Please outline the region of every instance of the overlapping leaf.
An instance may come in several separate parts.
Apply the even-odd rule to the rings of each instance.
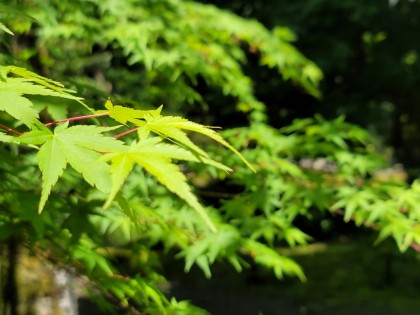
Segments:
[[[28,126],[29,126],[39,117],[37,111],[33,108],[33,104],[26,98],[22,96],[22,94],[16,91],[3,89],[7,83],[0,82],[0,111],[6,111],[10,115],[23,123]]]
[[[37,74],[24,68],[13,66],[7,66],[5,67],[1,67],[1,71],[4,77],[10,73],[20,77],[21,78],[14,78],[8,77],[6,81],[10,84],[14,84],[17,83],[17,91],[24,94],[39,95],[47,95],[61,97],[69,99],[75,100],[84,105],[89,109],[82,101],[82,98],[77,96],[73,95],[74,91],[63,87],[65,86],[61,83]],[[25,87],[21,85],[18,81],[26,82],[26,84],[33,84],[33,86],[28,85]]]
[[[105,106],[109,113],[109,116],[114,119],[118,122],[124,124],[128,122],[135,123],[140,119],[144,119],[147,116],[159,116],[162,108],[162,106],[155,110],[142,110],[134,109],[117,105],[114,106],[110,100],[106,101]]]
[[[207,154],[190,140],[184,130],[196,132],[204,135],[216,141],[234,152],[251,170],[256,171],[251,164],[232,146],[219,134],[207,126],[192,122],[182,117],[170,116],[161,116],[157,117],[149,117],[143,125],[151,131],[165,137],[169,137],[176,142],[189,148],[203,156],[207,157]]]
[[[1,132],[0,133],[0,142],[9,142],[13,141],[13,137],[5,134]]]
[[[208,163],[228,172],[229,168],[221,164],[204,157],[198,157],[190,151],[176,145],[161,143],[161,139],[157,138],[148,138],[132,144],[129,149],[125,149],[119,152],[109,153],[102,159],[106,161],[111,161],[112,188],[104,207],[108,207],[118,192],[136,163],[141,166],[169,190],[176,194],[198,212],[212,230],[215,230],[214,225],[186,182],[186,177],[172,161],[172,159],[182,160]]]
[[[113,275],[112,265],[110,263],[103,255],[99,254],[94,250],[90,247],[92,246],[88,240],[83,240],[82,244],[77,245],[72,254],[77,259],[85,266],[87,274],[91,275],[94,271],[99,274],[109,276]]]
[[[23,68],[12,66],[0,66],[0,110],[4,111],[24,124],[30,126],[39,118],[38,114],[34,107],[32,102],[23,95],[36,95],[58,97],[76,101],[82,104],[89,109],[81,100],[81,98],[70,94],[70,90],[66,89],[59,83],[50,79],[45,78]],[[13,74],[21,77],[10,77],[9,74]]]
[[[287,257],[281,255],[276,251],[269,247],[263,244],[249,239],[244,242],[244,250],[249,253],[256,263],[271,269],[273,270],[277,278],[282,279],[285,274],[297,276],[301,281],[306,281],[306,278],[301,267],[295,262],[291,259]]]
[[[41,145],[40,149],[37,156],[39,166],[41,170],[43,179],[41,199],[38,210],[41,212],[44,207],[52,188],[62,175],[68,163],[78,172],[82,174],[84,178],[88,183],[102,191],[108,191],[111,186],[109,175],[109,166],[104,162],[100,160],[101,152],[108,152],[125,150],[123,143],[111,137],[105,137],[102,133],[113,130],[118,127],[75,126],[68,128],[68,124],[66,123],[55,128],[54,133],[46,128],[39,130],[31,131],[17,138],[20,143],[36,145]]]
[[[115,106],[108,100],[105,105],[110,113],[109,115],[117,121],[124,124],[128,121],[140,127],[139,130],[139,134],[141,138],[150,131],[155,133],[163,137],[167,137],[178,144],[184,146],[199,155],[209,159],[208,154],[202,149],[190,140],[190,139],[185,131],[192,131],[208,137],[216,141],[234,152],[251,170],[256,171],[251,164],[231,145],[218,133],[214,131],[211,127],[192,122],[184,118],[176,116],[160,116],[161,108],[160,106],[157,110],[149,111],[136,110],[119,106]]]

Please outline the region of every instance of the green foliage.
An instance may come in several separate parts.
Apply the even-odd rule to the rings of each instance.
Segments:
[[[214,233],[217,229],[186,182],[186,177],[172,161],[174,159],[206,163],[220,168],[225,171],[230,171],[228,167],[210,159],[206,153],[191,142],[184,132],[180,138],[176,133],[177,129],[185,128],[205,134],[229,147],[244,160],[240,153],[234,149],[216,133],[205,126],[172,116],[170,126],[164,123],[160,126],[159,121],[148,121],[160,115],[160,111],[149,111],[142,115],[137,114],[142,111],[125,109],[119,106],[115,112],[112,103],[108,100],[106,105],[109,111],[86,116],[81,116],[46,124],[38,121],[38,114],[30,100],[22,97],[25,101],[30,115],[19,115],[11,109],[17,103],[15,99],[4,99],[4,110],[19,122],[23,122],[32,129],[24,133],[8,129],[18,136],[14,137],[3,135],[1,141],[25,145],[38,149],[36,160],[42,173],[42,189],[38,212],[42,211],[51,192],[59,178],[64,178],[68,171],[66,167],[68,163],[89,184],[104,193],[100,198],[106,199],[105,207],[109,207],[136,163],[140,165],[171,191],[178,195],[197,211],[203,220]],[[105,281],[100,281],[100,286],[104,292],[110,291],[128,307],[127,299],[141,293],[152,300],[159,311],[165,310],[164,299],[161,293],[141,279],[121,287],[118,281],[110,281],[114,275],[110,261],[96,251],[97,243],[81,233],[88,231],[79,231],[74,235],[71,228],[62,236],[66,238],[79,236],[79,240],[69,248],[68,256],[84,265],[84,271],[88,276],[105,277]],[[57,84],[29,71],[15,67],[9,68],[3,66],[1,73],[8,73],[11,68],[15,74],[22,74],[29,78],[36,78],[29,87],[25,81],[17,81],[4,76],[5,80],[2,85],[2,94],[12,90],[25,94],[41,94],[50,97],[64,97],[70,99],[81,100],[57,88]],[[136,141],[132,141],[130,145],[105,134],[120,128],[120,126],[106,127],[91,125],[78,125],[69,127],[69,121],[100,117],[107,115],[119,122],[123,119],[141,126],[138,133],[141,137]],[[175,139],[177,144],[163,144],[162,138],[148,137],[150,130]],[[127,211],[127,201],[120,195],[117,200],[123,211]],[[138,217],[131,215],[131,224],[135,224]],[[61,123],[51,131],[49,127]],[[140,118],[144,119],[145,124],[141,124]],[[75,217],[76,222],[82,218]]]
[[[257,173],[253,174],[245,170],[233,173],[231,178],[232,184],[244,186],[245,191],[234,198],[224,202],[223,208],[239,227],[253,239],[262,239],[269,243],[275,243],[281,240],[292,246],[299,244],[306,244],[310,238],[294,226],[294,221],[302,216],[312,218],[319,211],[328,211],[334,214],[344,214],[344,221],[353,221],[359,226],[363,225],[380,231],[378,241],[390,236],[395,239],[401,251],[417,243],[418,224],[417,211],[418,185],[415,181],[410,189],[402,181],[391,177],[399,174],[383,178],[378,168],[384,164],[380,157],[367,145],[372,141],[364,130],[344,122],[342,117],[330,122],[318,117],[314,119],[297,120],[291,125],[279,130],[259,124],[254,125],[249,128],[234,129],[224,132],[225,136],[242,149],[243,154],[249,159],[255,162]],[[252,143],[252,149],[245,148]],[[248,207],[238,207],[244,203]],[[232,158],[225,156],[226,161]],[[263,215],[256,215],[261,211]]]
[[[6,65],[0,67],[0,153],[0,209],[0,241],[13,237],[30,244],[35,250],[51,253],[51,260],[89,278],[91,293],[99,304],[111,310],[115,304],[134,314],[206,314],[187,302],[166,298],[158,284],[166,281],[159,271],[159,258],[165,251],[184,259],[186,272],[196,265],[210,278],[212,264],[228,261],[238,272],[254,263],[272,271],[276,277],[295,276],[305,282],[303,270],[283,248],[304,246],[315,239],[296,223],[300,220],[307,222],[329,214],[379,231],[378,241],[392,236],[402,251],[420,242],[418,209],[419,185],[416,181],[410,186],[391,177],[381,177],[380,170],[386,165],[375,149],[374,140],[366,131],[344,121],[344,116],[329,121],[318,115],[313,118],[300,119],[280,129],[267,124],[266,106],[254,95],[252,80],[245,69],[249,61],[256,57],[260,69],[272,68],[304,89],[308,95],[319,97],[320,70],[290,43],[296,38],[289,29],[277,27],[270,31],[257,21],[245,19],[213,6],[182,0],[148,1],[60,1],[23,1],[26,10],[36,21],[16,15],[5,20],[16,35],[9,57],[15,64],[24,63],[28,68]],[[233,114],[241,123],[227,122],[231,125],[245,125],[217,133],[210,124],[223,125],[223,116]],[[47,76],[57,78],[80,90],[86,101]],[[117,263],[116,257],[124,258],[133,269],[128,270]],[[205,122],[195,122],[183,117],[196,114]],[[151,105],[163,103],[169,115]],[[196,103],[203,105],[199,111],[187,105]],[[106,100],[111,93],[117,101]]]
[[[6,32],[11,35],[14,35],[13,32],[2,23],[0,21],[0,29],[4,31],[5,32]]]
[[[319,96],[317,86],[322,76],[321,71],[289,43],[294,36],[288,29],[280,28],[270,31],[257,21],[243,19],[229,12],[195,2],[172,0],[168,1],[125,1],[117,5],[102,1],[54,1],[47,4],[42,1],[32,1],[27,11],[37,19],[39,27],[36,32],[40,43],[46,50],[41,60],[58,77],[68,80],[62,73],[69,73],[77,86],[93,91],[90,87],[112,89],[115,94],[123,95],[124,99],[136,99],[148,104],[164,103],[168,108],[185,110],[185,103],[198,103],[208,107],[208,102],[203,96],[203,89],[216,89],[234,101],[229,100],[230,112],[239,111],[251,114],[254,119],[260,119],[265,106],[253,95],[253,84],[242,68],[247,59],[246,50],[259,57],[261,65],[279,70],[285,79],[289,79],[304,87],[311,94]],[[92,71],[103,79],[95,80],[85,74]],[[92,50],[98,52],[92,56]],[[83,5],[83,11],[78,9]],[[66,60],[72,60],[71,65]]]
[[[297,265],[262,244],[250,243],[231,227],[227,226],[217,231],[216,227],[186,183],[186,177],[172,161],[172,159],[206,163],[219,168],[226,172],[229,168],[211,159],[208,154],[192,142],[182,130],[184,129],[201,133],[231,149],[239,158],[246,162],[242,155],[214,131],[206,127],[179,117],[165,117],[160,115],[160,109],[156,111],[124,110],[122,106],[116,107],[108,100],[106,104],[108,111],[101,111],[92,115],[80,116],[50,123],[42,124],[38,119],[39,115],[36,111],[26,123],[31,129],[25,132],[20,132],[7,128],[17,136],[3,136],[4,142],[25,145],[37,149],[36,161],[42,173],[42,189],[38,212],[43,210],[54,186],[57,186],[58,180],[71,176],[69,187],[74,186],[74,173],[67,169],[68,164],[90,185],[105,194],[96,195],[95,200],[106,199],[105,208],[111,207],[113,199],[117,196],[117,204],[121,207],[118,217],[127,215],[130,220],[130,225],[120,225],[112,220],[104,221],[95,220],[90,222],[102,225],[107,224],[106,234],[121,229],[127,240],[131,241],[133,233],[126,233],[138,219],[133,206],[119,192],[124,182],[133,169],[134,164],[138,164],[165,186],[184,200],[195,210],[212,232],[205,232],[199,218],[193,220],[190,213],[186,221],[192,228],[190,232],[180,230],[184,239],[176,240],[169,234],[170,247],[176,245],[182,248],[181,255],[186,257],[186,271],[195,263],[210,277],[210,264],[215,262],[216,258],[226,257],[239,271],[244,262],[238,255],[242,248],[249,251],[249,255],[257,257],[256,262],[273,269],[279,278],[283,273],[298,274],[303,280],[303,274]],[[71,213],[70,217],[64,220],[64,226],[69,226],[57,239],[64,242],[72,241],[67,254],[73,259],[83,265],[82,271],[94,281],[99,281],[98,285],[105,292],[110,292],[128,306],[127,298],[142,291],[144,296],[149,296],[159,310],[165,309],[162,295],[139,280],[126,287],[119,288],[119,282],[108,280],[115,275],[110,261],[95,249],[99,244],[85,234],[93,227],[88,224],[84,230],[73,231],[73,224],[78,224],[79,219],[76,213]],[[70,121],[78,121],[90,118],[98,118],[108,116],[118,122],[133,122],[137,127],[114,137],[105,135],[122,126],[104,127],[92,125],[81,125],[69,126]],[[26,70],[14,67],[14,72],[37,78],[32,89],[26,90],[26,84],[22,82],[22,91],[38,92],[38,85],[43,85],[44,96],[55,98],[60,92],[65,98],[80,100],[74,97],[68,97],[68,91],[53,90],[44,83],[48,81]],[[139,138],[128,145],[116,139],[135,130]],[[5,79],[4,90],[13,88],[20,92],[20,86],[13,80]],[[167,139],[174,139],[174,144],[162,143],[163,138],[150,137],[149,132],[154,132]],[[167,216],[163,216],[156,223],[165,228],[164,233],[168,233]],[[198,234],[207,233],[204,239],[198,238],[193,245],[186,245],[198,236],[191,234],[196,228]],[[48,229],[43,221],[35,220],[36,224]],[[10,114],[10,101],[4,111]],[[21,122],[22,116],[10,115]],[[56,199],[53,208],[60,207]],[[139,230],[145,229],[143,225],[137,224]],[[35,160],[28,154],[31,165]],[[33,106],[31,100],[27,99],[29,106]],[[58,124],[53,131],[48,129]],[[51,217],[46,215],[48,224]],[[76,197],[76,205],[80,202]],[[39,226],[33,227],[39,230]]]
[[[301,96],[287,88],[279,89],[279,80],[260,68],[254,67],[248,72],[255,82],[265,82],[255,87],[257,94],[276,115],[279,102],[282,104],[282,117],[272,118],[285,124],[295,117],[311,115],[316,112],[330,118],[345,114],[348,120],[370,129],[388,146],[392,147],[396,160],[404,165],[406,170],[413,178],[419,175],[418,163],[420,152],[417,148],[419,141],[419,113],[414,105],[418,102],[417,86],[420,79],[420,68],[419,57],[420,45],[416,38],[420,28],[419,18],[420,8],[420,1],[386,1],[362,2],[355,0],[330,1],[326,0],[272,0],[247,2],[240,0],[201,0],[233,11],[243,17],[257,19],[269,28],[279,25],[286,25],[294,31],[299,40],[296,45],[324,71],[324,78],[322,86],[323,103],[319,106],[312,100]]]
[[[2,66],[0,69],[0,76],[1,80],[0,85],[0,110],[5,111],[10,115],[26,125],[30,127],[39,117],[33,103],[28,97],[33,95],[52,96],[79,101],[80,102],[81,98],[71,95],[68,90],[64,89],[62,84],[49,79],[44,78],[34,73],[18,67],[12,66]],[[19,76],[18,78],[9,76],[14,74]],[[11,102],[15,106],[10,106]]]
[[[176,165],[173,164],[171,159],[176,158],[179,160],[184,159],[190,160],[194,158],[190,151],[182,152],[176,146],[168,145],[159,145],[157,142],[161,140],[157,138],[150,138],[137,142],[133,142],[128,150],[107,154],[106,159],[111,161],[111,173],[113,182],[113,186],[104,207],[108,207],[119,191],[124,181],[132,170],[134,165],[138,164],[151,174],[156,177],[158,181],[185,201],[201,215],[212,231],[216,231],[216,228],[208,217],[206,212],[192,192],[190,188],[186,183],[186,178]]]
[[[85,126],[81,125],[68,128],[68,123],[64,123],[54,129],[54,133],[48,129],[42,128],[44,130],[33,130],[24,134],[17,139],[18,142],[33,145],[41,145],[37,155],[38,164],[42,172],[43,182],[41,199],[39,207],[40,213],[44,207],[52,188],[63,174],[67,164],[70,164],[74,170],[83,175],[84,179],[93,186],[104,192],[109,192],[109,166],[105,163],[100,161],[101,152],[110,152],[123,148],[123,143],[113,138],[105,138],[102,133],[107,131],[114,130],[115,128],[91,126]]]

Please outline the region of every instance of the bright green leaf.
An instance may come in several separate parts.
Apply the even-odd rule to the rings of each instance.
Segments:
[[[105,208],[109,206],[135,164],[139,164],[169,190],[176,194],[198,212],[210,228],[214,232],[216,229],[208,216],[206,212],[192,192],[186,181],[185,175],[179,170],[178,166],[172,163],[168,144],[165,148],[167,149],[165,154],[162,154],[163,150],[154,152],[150,144],[154,142],[145,140],[132,144],[129,151],[111,154],[104,157],[105,160],[111,160],[111,171],[113,182],[111,192],[105,204]],[[179,150],[174,150],[175,157],[180,158]]]
[[[32,103],[28,99],[24,97],[17,91],[3,89],[4,85],[8,84],[0,81],[0,110],[5,111],[10,115],[23,123],[28,126],[31,126],[34,121],[39,117],[37,111],[33,107]]]

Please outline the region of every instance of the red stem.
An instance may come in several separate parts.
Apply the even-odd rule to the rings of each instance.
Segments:
[[[47,127],[57,124],[69,121],[74,121],[87,119],[92,118],[100,117],[109,115],[109,113],[108,111],[103,113],[97,114],[88,115],[82,116],[78,116],[56,121],[44,124]]]
[[[0,124],[0,128],[5,130],[11,133],[19,136],[23,134],[15,130],[4,125]]]
[[[121,137],[136,131],[138,130],[138,127],[131,129],[119,134],[114,136],[115,139],[117,139]]]

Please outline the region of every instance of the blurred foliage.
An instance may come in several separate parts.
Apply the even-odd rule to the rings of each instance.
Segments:
[[[418,294],[417,267],[419,260],[418,254],[412,252],[401,255],[390,241],[374,251],[370,242],[372,234],[366,231],[358,236],[347,237],[342,236],[326,243],[319,242],[314,244],[297,247],[291,250],[284,250],[303,267],[308,279],[304,285],[293,279],[286,279],[279,282],[262,270],[249,269],[239,274],[233,273],[225,266],[220,265],[214,266],[214,276],[209,280],[203,279],[197,269],[185,275],[173,272],[169,277],[175,285],[174,292],[181,298],[190,298],[200,306],[209,310],[210,314],[229,314],[237,312],[244,315],[285,313],[290,314],[308,314],[329,315],[346,314],[391,315],[396,314],[413,315],[417,314],[420,304],[417,298]]]
[[[271,0],[265,1],[258,0],[248,1],[235,0],[230,1],[208,0],[202,2],[215,4],[232,10],[236,13],[247,18],[256,18],[269,28],[284,24],[292,29],[298,39],[296,46],[300,49],[324,71],[324,78],[321,88],[323,99],[322,104],[286,88],[279,90],[278,81],[268,72],[251,66],[250,74],[254,81],[265,83],[255,87],[257,96],[268,106],[274,124],[285,124],[297,117],[308,116],[319,113],[329,118],[344,114],[348,120],[371,130],[388,146],[392,147],[397,162],[404,163],[412,178],[418,176],[418,161],[420,157],[419,142],[419,116],[418,105],[420,98],[417,87],[420,81],[418,55],[420,47],[417,37],[419,27],[420,0],[406,0],[363,2],[355,0],[331,1],[327,0],[291,1],[284,0],[276,1]],[[281,101],[282,108],[277,107]]]
[[[169,1],[141,1],[125,1],[121,2],[107,1],[31,1],[25,5],[25,10],[37,19],[36,28],[25,32],[23,42],[36,37],[39,54],[33,55],[24,47],[19,47],[13,56],[18,59],[27,58],[35,65],[42,63],[43,74],[52,76],[57,79],[71,79],[77,87],[94,88],[120,95],[127,99],[141,100],[144,104],[164,104],[170,108],[178,110],[187,103],[195,103],[210,106],[202,95],[205,90],[217,89],[221,94],[231,97],[230,113],[237,110],[247,113],[254,111],[255,118],[260,120],[264,105],[253,96],[253,83],[240,67],[246,60],[246,50],[259,55],[260,64],[280,71],[284,79],[289,79],[301,85],[311,94],[319,96],[317,85],[322,76],[321,71],[290,44],[290,39],[294,37],[289,30],[280,28],[269,31],[256,21],[243,19],[226,11],[221,11],[214,7],[191,2],[173,0]],[[83,5],[83,11],[78,9]]]
[[[211,265],[220,261],[228,262],[239,272],[253,263],[271,270],[278,279],[293,275],[305,282],[305,273],[293,258],[278,249],[294,248],[316,241],[317,234],[301,223],[317,221],[334,216],[378,232],[378,242],[388,237],[394,238],[401,252],[420,243],[419,216],[420,183],[406,184],[403,172],[389,167],[378,150],[378,141],[365,130],[347,122],[339,112],[371,122],[378,131],[391,128],[397,100],[392,93],[396,77],[407,81],[406,101],[416,102],[414,91],[407,88],[415,82],[416,49],[411,47],[401,55],[402,66],[385,67],[384,61],[393,63],[378,50],[394,36],[409,46],[409,40],[392,34],[381,14],[388,11],[399,16],[416,8],[417,2],[366,4],[348,0],[332,4],[319,0],[289,2],[283,1],[230,1],[222,3],[244,17],[208,4],[183,0],[106,1],[20,0],[0,6],[0,63],[27,67],[43,76],[16,71],[17,67],[1,67],[0,93],[13,98],[0,100],[1,129],[25,133],[22,142],[35,145],[60,141],[60,132],[75,127],[60,126],[54,136],[33,119],[38,118],[44,122],[74,117],[89,110],[100,116],[106,99],[111,95],[114,103],[130,107],[107,105],[109,117],[92,116],[92,126],[78,126],[108,133],[113,123],[134,124],[137,132],[124,135],[131,152],[112,148],[112,167],[101,175],[115,180],[109,198],[90,185],[89,176],[107,159],[98,160],[98,165],[84,163],[76,158],[81,151],[62,153],[75,170],[67,170],[54,187],[63,170],[52,162],[49,170],[30,148],[17,146],[11,135],[0,133],[1,147],[0,169],[2,173],[1,194],[0,239],[5,242],[16,239],[37,249],[59,266],[68,266],[90,279],[92,298],[110,312],[121,308],[131,314],[193,314],[206,313],[186,302],[165,298],[160,285],[165,281],[159,258],[162,253],[171,253],[185,260],[186,272],[196,265],[211,278]],[[192,118],[202,123],[228,127],[221,133],[234,147],[222,141],[209,131],[201,133],[236,151],[240,151],[257,171],[244,167],[240,157],[202,137],[186,135],[185,131],[197,131],[198,126],[179,117],[160,117],[160,103],[165,105],[162,113]],[[94,148],[87,156],[108,152],[109,147],[99,148],[102,142],[87,132],[78,136],[79,144],[85,136]],[[85,98],[84,102],[57,83],[44,77],[64,82]],[[319,67],[295,47],[296,33],[299,37],[298,46],[325,70],[325,81]],[[54,173],[42,188],[37,163],[44,175],[49,171]],[[38,215],[38,200],[41,193],[44,203],[54,185],[43,213]],[[147,138],[150,131],[173,143],[164,145],[154,138]],[[385,106],[388,111],[371,110],[370,104]],[[194,196],[185,186],[184,178],[191,180]],[[227,175],[220,163],[235,169],[231,175]],[[15,101],[25,112],[16,111],[9,105]],[[142,160],[141,152],[149,154],[149,163]],[[42,85],[50,92],[41,94],[37,85]],[[188,164],[180,160],[208,162],[200,164]],[[213,222],[218,231],[209,231],[209,222]],[[197,195],[206,209],[196,206]],[[185,200],[176,198],[158,182]],[[38,88],[36,93],[28,87],[29,83]],[[325,115],[311,115],[318,109]],[[100,208],[107,199],[107,211]],[[172,160],[178,161],[179,167],[173,167]],[[323,106],[309,107],[322,101]],[[5,69],[15,69],[12,76]]]

